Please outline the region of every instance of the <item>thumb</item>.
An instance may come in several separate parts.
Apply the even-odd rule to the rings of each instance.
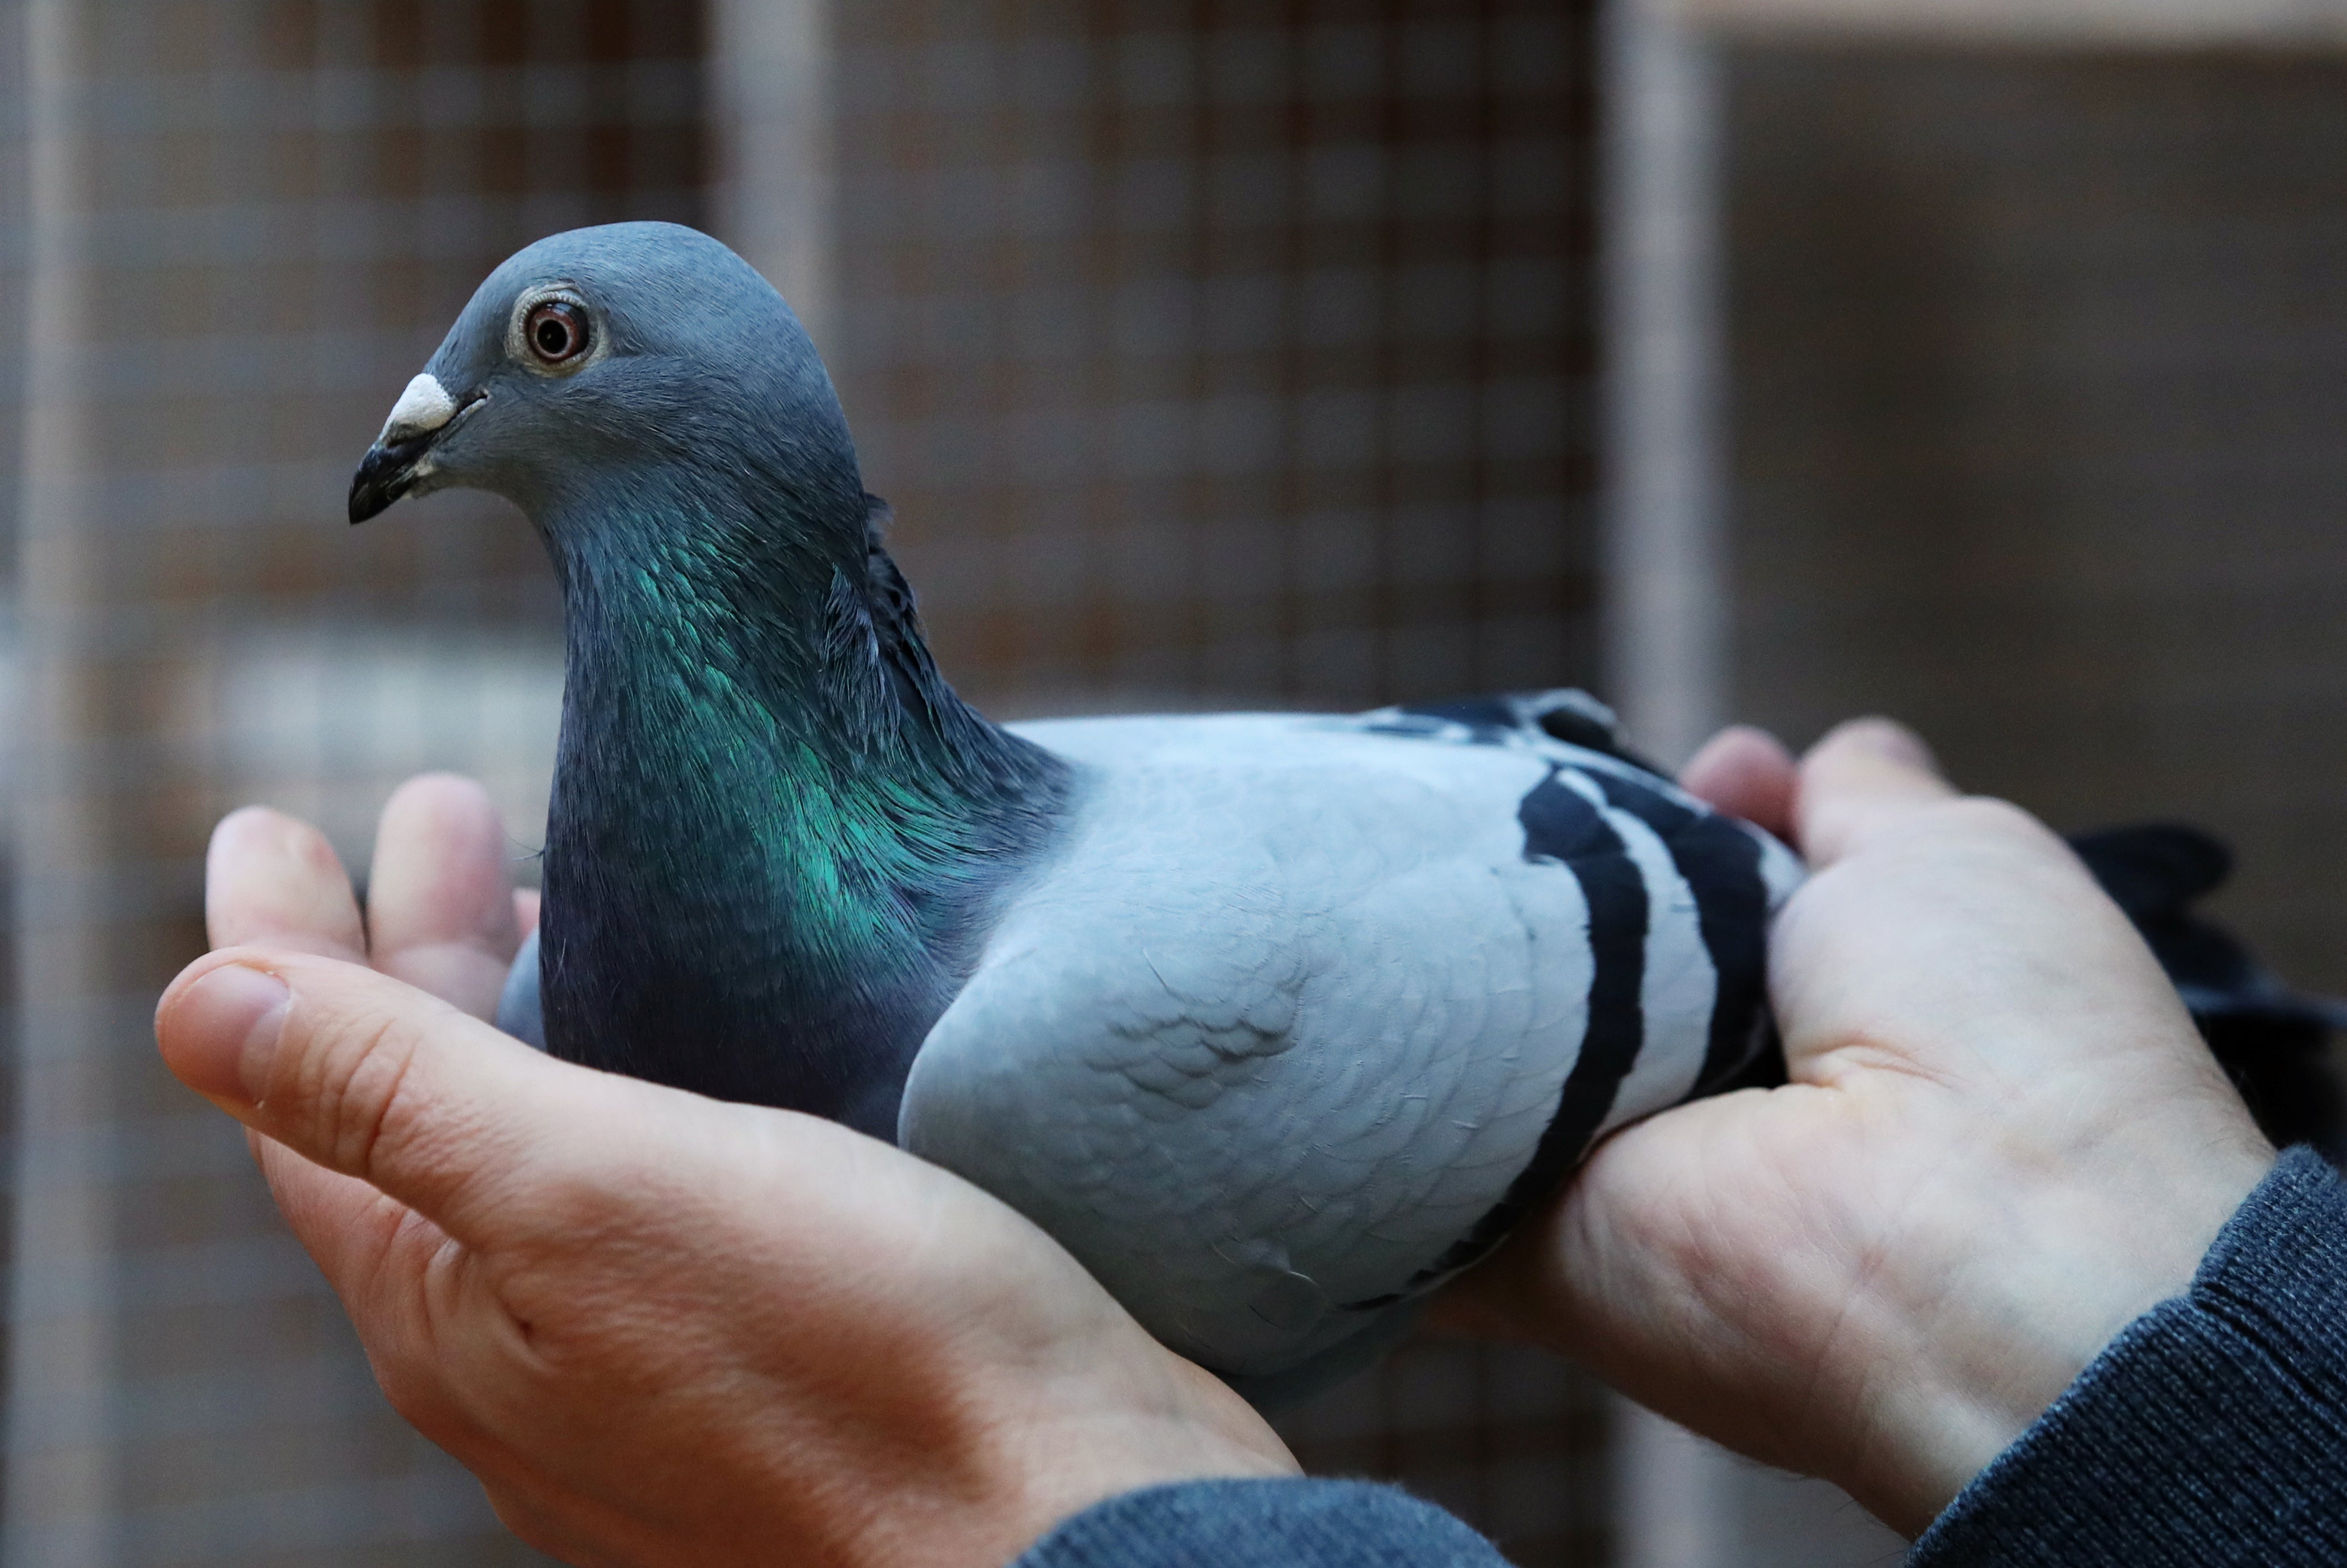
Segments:
[[[478,1244],[492,1215],[507,1236],[540,1194],[595,1173],[571,1170],[595,1141],[578,1137],[577,1129],[627,1115],[621,1081],[548,1059],[431,995],[359,965],[294,951],[242,948],[216,952],[189,967],[163,994],[155,1018],[159,1045],[172,1073],[250,1127],[321,1167],[359,1179],[432,1221],[458,1241]]]

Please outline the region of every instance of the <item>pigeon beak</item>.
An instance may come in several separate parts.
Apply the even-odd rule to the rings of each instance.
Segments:
[[[475,393],[459,405],[435,376],[427,374],[416,375],[402,394],[376,442],[369,450],[354,476],[349,497],[349,519],[354,525],[375,517],[409,491],[427,468],[430,450],[461,417],[486,398],[487,393]]]

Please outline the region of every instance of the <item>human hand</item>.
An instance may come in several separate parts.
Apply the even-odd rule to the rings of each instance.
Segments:
[[[158,1039],[172,1071],[242,1122],[286,1218],[339,1294],[394,1406],[477,1474],[507,1524],[532,1544],[578,1565],[1000,1564],[1089,1503],[1142,1485],[1195,1477],[1289,1473],[1295,1463],[1267,1427],[1218,1380],[1156,1344],[1043,1232],[973,1186],[882,1143],[811,1117],[712,1101],[540,1056],[485,1023],[519,936],[497,813],[477,786],[445,777],[412,781],[385,809],[364,922],[333,851],[313,828],[270,811],[238,812],[213,835],[207,913],[217,950],[179,975],[158,1007]]]
[[[1688,765],[1692,791],[1797,841],[1814,872],[1778,917],[1770,942],[1770,989],[1792,1081],[1688,1104],[1625,1129],[1600,1145],[1552,1208],[1452,1291],[1442,1306],[1453,1325],[1553,1344],[1655,1409],[1758,1460],[1834,1480],[1886,1522],[1913,1535],[2052,1402],[2118,1328],[2187,1285],[2215,1235],[2275,1160],[2146,947],[2059,839],[2012,805],[1956,796],[1911,734],[1875,720],[1836,730],[1799,764],[1758,732],[1728,732]]]

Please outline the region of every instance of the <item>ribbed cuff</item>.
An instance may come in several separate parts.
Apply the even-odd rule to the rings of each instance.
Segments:
[[[2126,1327],[2037,1422],[1967,1487],[1912,1549],[1908,1568],[1972,1568],[1975,1565],[2159,1568],[2298,1568],[2347,1564],[2347,1187],[2320,1157],[2303,1148],[2290,1151],[2220,1232],[2184,1296],[2162,1303]]]
[[[1291,1479],[1204,1481],[1147,1489],[1110,1499],[1063,1522],[1017,1561],[1013,1568],[1508,1568],[1494,1548],[1457,1519],[1396,1489],[1356,1481]]]

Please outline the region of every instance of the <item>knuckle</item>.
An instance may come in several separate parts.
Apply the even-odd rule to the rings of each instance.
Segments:
[[[633,1170],[622,1163],[602,1170],[566,1162],[545,1168],[526,1193],[518,1194],[508,1211],[517,1254],[530,1257],[592,1258],[608,1265],[662,1244],[676,1218],[675,1207],[664,1201],[660,1182],[650,1173]]]
[[[542,1505],[534,1494],[530,1478],[518,1474],[511,1479],[493,1472],[482,1477],[484,1492],[497,1519],[514,1536],[537,1552],[562,1562],[601,1562],[609,1559],[586,1557],[579,1542],[565,1529],[556,1523],[560,1511]]]
[[[675,1247],[679,1235],[706,1221],[712,1208],[732,1211],[755,1163],[712,1158],[713,1128],[698,1120],[687,1137],[655,1116],[623,1120],[627,1110],[598,1097],[565,1107],[603,1130],[598,1140],[533,1150],[531,1182],[510,1194],[506,1216],[516,1248],[607,1259]]]
[[[297,1116],[309,1124],[309,1153],[339,1171],[372,1180],[384,1160],[406,1156],[431,1134],[432,1119],[424,1114],[416,1066],[425,1042],[414,1025],[387,1014],[372,1013],[344,1021],[338,1020],[311,1035],[302,1080],[294,1087]]]

